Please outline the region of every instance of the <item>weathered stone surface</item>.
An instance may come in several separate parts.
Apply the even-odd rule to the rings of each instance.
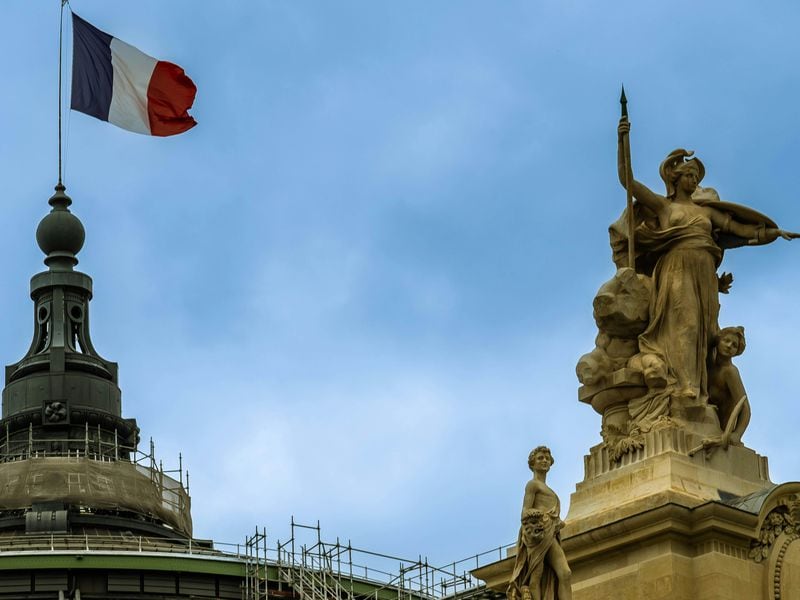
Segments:
[[[720,500],[726,497],[747,495],[770,486],[767,460],[748,448],[731,446],[727,452],[717,452],[710,455],[699,453],[691,457],[687,453],[699,439],[678,425],[666,428],[656,428],[644,434],[644,447],[626,455],[618,462],[612,461],[608,448],[601,444],[594,447],[585,459],[585,475],[572,495],[567,520],[567,531],[582,531],[603,523],[607,523],[642,508],[642,503],[657,502],[665,495],[674,501],[690,507],[711,500]]]
[[[601,385],[613,368],[613,364],[611,359],[605,351],[601,348],[597,347],[580,358],[576,367],[576,373],[580,382],[584,385],[591,386]]]
[[[639,275],[631,268],[622,268],[617,271],[613,278],[601,286],[593,302],[595,320],[599,329],[614,337],[633,338],[645,330],[649,320],[648,314],[651,291],[650,278],[643,275]]]
[[[605,347],[605,351],[612,360],[617,360],[621,361],[614,366],[621,369],[626,364],[628,360],[639,352],[638,347],[638,343],[636,339],[630,339],[610,337]]]

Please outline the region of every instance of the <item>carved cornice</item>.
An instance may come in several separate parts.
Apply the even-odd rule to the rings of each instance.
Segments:
[[[732,547],[740,548],[743,556],[756,528],[757,516],[712,500],[693,508],[670,502],[663,505],[608,524],[584,531],[576,535],[562,538],[562,545],[571,564],[590,559],[598,555],[645,543],[654,543],[659,540],[672,539],[688,544],[694,549],[688,550],[692,555],[700,552],[701,546],[709,540],[722,540]]]

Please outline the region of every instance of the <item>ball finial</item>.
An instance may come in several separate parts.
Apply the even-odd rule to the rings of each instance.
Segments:
[[[47,256],[44,261],[52,270],[70,270],[79,262],[75,255],[82,249],[85,238],[85,231],[81,221],[67,209],[72,202],[65,192],[65,187],[60,182],[55,188],[55,193],[49,200],[49,204],[53,207],[50,213],[41,220],[36,231],[36,237],[39,247]]]

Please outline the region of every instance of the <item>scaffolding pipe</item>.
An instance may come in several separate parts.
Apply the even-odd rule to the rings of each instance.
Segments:
[[[277,558],[278,580],[278,590],[283,591],[281,574],[282,564],[282,559],[281,548],[282,548],[279,538],[277,541]]]
[[[353,586],[354,582],[353,578],[352,548],[350,539],[348,541],[348,557],[349,569],[350,589],[352,595]]]
[[[292,565],[294,565],[295,548],[295,544],[294,540],[295,536],[295,531],[294,533],[295,525],[293,515],[291,517],[291,555]]]
[[[336,548],[337,574],[341,580],[341,549],[339,537],[337,535],[336,542]]]

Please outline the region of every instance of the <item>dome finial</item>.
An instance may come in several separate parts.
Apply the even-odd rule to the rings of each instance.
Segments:
[[[44,261],[52,270],[71,270],[78,262],[76,255],[82,248],[85,238],[85,230],[79,219],[67,209],[72,203],[71,198],[65,194],[65,187],[60,181],[55,187],[55,193],[48,201],[53,208],[39,223],[36,234],[37,242],[40,248],[47,256]]]

